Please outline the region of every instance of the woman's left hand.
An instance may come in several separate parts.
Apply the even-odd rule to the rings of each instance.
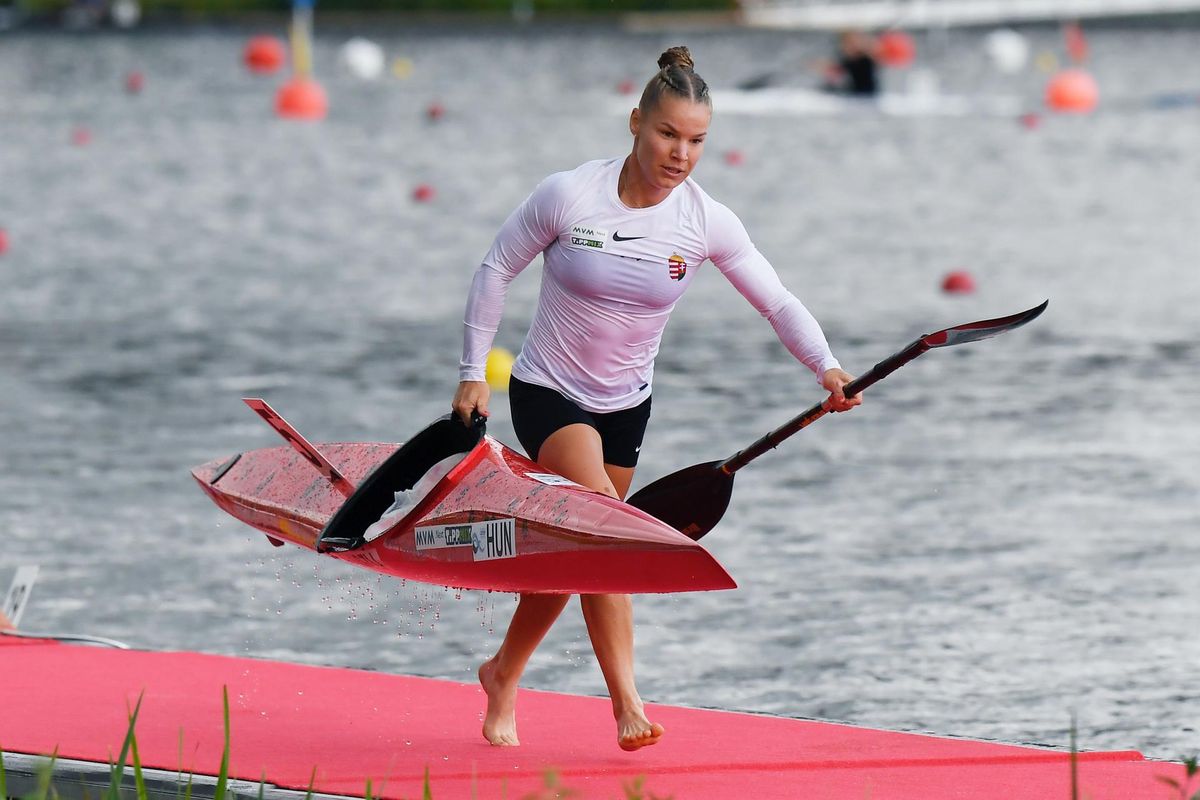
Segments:
[[[838,368],[833,368],[826,371],[822,377],[822,385],[831,392],[830,397],[822,404],[827,411],[838,412],[847,411],[856,406],[860,405],[862,401],[861,394],[855,395],[848,398],[844,395],[843,387],[853,380],[853,376]]]

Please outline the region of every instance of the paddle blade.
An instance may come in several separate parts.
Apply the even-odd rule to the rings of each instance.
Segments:
[[[627,499],[627,503],[648,513],[695,540],[699,540],[716,526],[728,507],[735,476],[720,470],[721,461],[711,461],[686,468],[659,479],[644,487]]]
[[[922,337],[922,341],[931,348],[954,345],[987,339],[1015,329],[1037,318],[1047,308],[1049,301],[1047,300],[1038,306],[1016,314],[999,318],[979,321],[953,327]]]

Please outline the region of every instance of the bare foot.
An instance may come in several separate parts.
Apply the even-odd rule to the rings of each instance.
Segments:
[[[487,708],[482,729],[483,735],[490,744],[497,746],[519,746],[516,728],[515,709],[517,687],[515,683],[508,685],[498,675],[494,657],[480,666],[478,673],[479,681],[488,698]]]
[[[650,722],[641,711],[635,711],[621,716],[618,720],[618,743],[622,750],[634,751],[643,747],[656,744],[664,733],[664,727],[658,724]]]

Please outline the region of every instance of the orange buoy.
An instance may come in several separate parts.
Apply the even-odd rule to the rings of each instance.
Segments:
[[[943,292],[951,294],[966,294],[975,291],[975,283],[972,275],[968,272],[964,270],[957,270],[949,273],[943,278],[942,287]]]
[[[8,249],[9,243],[6,231],[2,228],[0,228],[0,256],[4,255]]]
[[[734,149],[724,152],[724,159],[725,163],[731,166],[740,166],[744,164],[745,160],[744,154],[740,150]]]
[[[435,101],[427,107],[426,114],[429,120],[434,121],[440,120],[445,114],[445,107],[440,103]]]
[[[429,202],[435,197],[435,189],[430,184],[420,184],[413,190],[413,199],[418,202]]]
[[[286,59],[286,49],[284,43],[276,37],[263,35],[254,37],[249,40],[244,50],[243,59],[247,67],[253,72],[265,74],[274,72],[282,67]]]
[[[1098,104],[1099,92],[1096,82],[1088,72],[1080,69],[1067,69],[1061,71],[1050,80],[1046,87],[1045,102],[1048,107],[1058,112],[1085,113],[1093,111]]]
[[[144,76],[140,71],[135,70],[128,73],[125,80],[125,88],[128,94],[138,94],[143,90],[145,81]]]
[[[320,120],[326,116],[328,106],[325,92],[317,82],[307,78],[295,77],[279,88],[276,97],[276,111],[278,116],[292,119],[311,120]]]
[[[902,31],[894,30],[885,32],[878,37],[876,55],[880,62],[889,67],[904,67],[912,63],[915,58],[916,50],[915,43],[910,35]]]

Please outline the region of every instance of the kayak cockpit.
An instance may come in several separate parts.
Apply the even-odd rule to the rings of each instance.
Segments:
[[[449,415],[439,419],[414,436],[368,475],[331,518],[316,541],[317,552],[337,552],[351,550],[362,546],[370,540],[369,530],[385,519],[395,519],[414,508],[421,498],[444,476],[451,466],[475,448],[484,437],[485,426],[481,417],[472,427],[464,426],[456,416]]]

